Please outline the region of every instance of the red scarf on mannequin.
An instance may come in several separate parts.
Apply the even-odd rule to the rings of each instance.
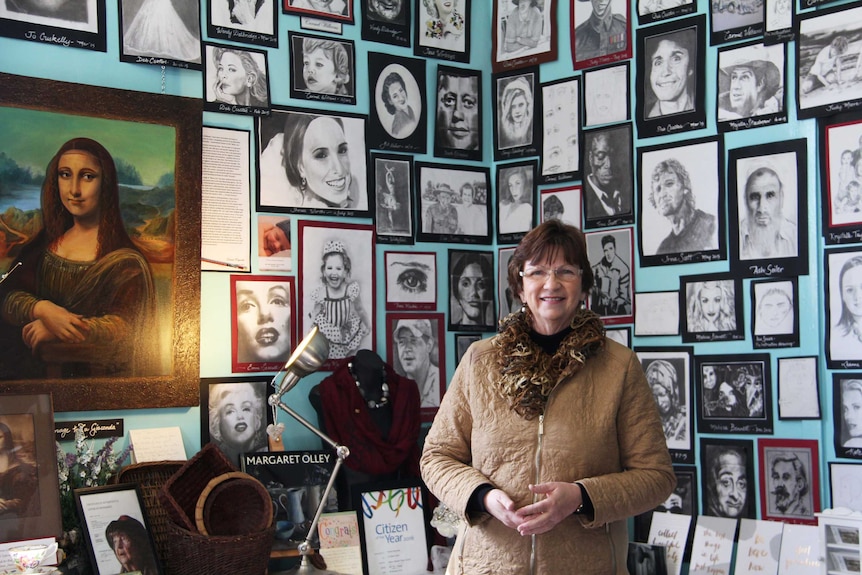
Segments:
[[[398,375],[388,364],[384,364],[386,382],[389,386],[392,415],[392,425],[387,437],[383,437],[379,429],[372,420],[365,400],[361,395],[347,366],[354,358],[349,356],[333,373],[322,381],[319,388],[326,431],[333,440],[349,448],[350,454],[344,462],[347,467],[366,474],[379,475],[391,473],[399,469],[412,476],[419,476],[419,460],[420,400],[418,386],[414,381]]]

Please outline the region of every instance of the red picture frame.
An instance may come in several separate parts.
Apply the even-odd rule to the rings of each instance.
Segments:
[[[402,362],[396,335],[396,328],[402,331],[405,322],[412,333],[406,333],[405,337],[427,337],[426,330],[430,326],[430,336],[436,341],[425,342],[425,347],[431,347],[427,350],[430,362],[428,374],[424,382],[418,382],[421,404],[420,411],[421,421],[425,423],[433,420],[446,389],[445,341],[446,325],[443,313],[391,313],[386,315],[386,350],[389,363],[398,374],[415,380]],[[404,351],[404,358],[409,357],[412,363],[416,357],[411,353]],[[439,397],[433,397],[434,391]],[[437,366],[433,365],[436,358]]]
[[[760,510],[762,519],[790,523],[817,525],[816,515],[820,510],[819,448],[817,440],[759,438],[757,442],[760,483]]]

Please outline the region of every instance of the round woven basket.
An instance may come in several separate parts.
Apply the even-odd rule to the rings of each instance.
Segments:
[[[257,533],[271,526],[273,518],[272,501],[264,486],[256,478],[241,472],[228,472],[220,475],[210,480],[199,496],[195,510],[196,527],[201,535],[220,536],[236,536]]]

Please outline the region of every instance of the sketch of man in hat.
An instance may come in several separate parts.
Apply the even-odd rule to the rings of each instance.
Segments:
[[[451,205],[455,198],[455,192],[447,183],[441,183],[436,185],[431,194],[436,201],[425,210],[425,216],[423,220],[423,230],[426,233],[445,234],[453,234],[457,232],[458,228],[458,213],[455,207]]]
[[[627,46],[627,21],[624,15],[613,13],[611,5],[612,0],[590,0],[592,7],[592,12],[587,20],[576,26],[575,31],[575,60],[582,61],[625,50]],[[583,3],[588,0],[578,0]]]
[[[432,330],[431,321],[426,319],[402,319],[397,322],[393,335],[397,354],[401,370],[396,365],[396,372],[403,376],[414,380],[419,387],[421,402],[421,407],[439,407],[440,374],[438,369],[432,364],[431,357],[435,347],[435,341]]]
[[[731,120],[781,112],[783,108],[783,92],[782,73],[771,57],[772,53],[767,51],[773,47],[754,46],[740,54],[736,54],[730,57],[728,62],[720,64],[720,70],[723,77],[723,83],[727,83],[727,90],[718,95],[718,121]]]

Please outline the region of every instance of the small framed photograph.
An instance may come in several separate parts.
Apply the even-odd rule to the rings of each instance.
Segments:
[[[274,424],[272,412],[267,402],[269,396],[276,392],[269,376],[248,376],[229,378],[201,378],[200,396],[201,400],[200,418],[201,422],[201,444],[214,443],[227,458],[239,468],[241,464],[243,454],[264,451],[269,449],[267,430],[268,424]]]
[[[205,98],[204,107],[206,111],[246,115],[267,115],[270,104],[269,74],[266,51],[241,48],[234,46],[203,43],[206,59],[203,73]]]
[[[261,271],[275,271],[288,272],[292,271],[292,256],[291,241],[292,235],[290,219],[282,216],[257,215],[258,236],[257,240],[258,254],[258,264]]]
[[[386,334],[387,356],[395,372],[418,383],[420,395],[420,411],[422,422],[431,422],[438,409],[446,388],[445,347],[445,322],[443,313],[389,313],[386,317]]]
[[[764,6],[765,16],[764,43],[768,45],[790,42],[796,40],[796,3],[791,0],[765,0]],[[814,3],[810,0],[806,1],[808,5]]]
[[[639,187],[643,196],[638,203],[640,212],[639,241],[642,266],[650,266],[727,260],[725,233],[724,147],[722,137],[711,137],[703,139],[686,141],[681,145],[673,144],[637,148]]]
[[[360,0],[362,13],[361,32],[361,39],[365,40],[405,47],[410,47],[410,28],[412,3],[407,0]]]
[[[494,0],[492,39],[493,50],[492,71],[497,72],[511,70],[553,61],[557,59],[557,0]]]
[[[622,327],[606,328],[606,337],[626,347],[631,348],[632,336],[632,328],[629,326],[624,326]]]
[[[585,175],[583,179],[584,195],[584,228],[591,229],[630,224],[634,222],[633,197],[633,170],[631,154],[633,140],[631,123],[584,131],[582,152],[584,156],[583,162]]]
[[[378,244],[395,244],[404,245],[413,243],[415,228],[413,201],[411,186],[414,179],[412,160],[410,156],[376,153],[372,153],[373,173],[373,181],[375,212],[376,236]]]
[[[571,18],[570,22],[572,59],[575,70],[618,62],[632,57],[630,3],[623,0],[612,0],[605,2],[591,0],[590,2],[582,1],[570,4]]]
[[[862,463],[829,462],[830,486],[830,498],[833,508],[843,507],[862,513],[862,491],[858,490],[862,482]],[[845,541],[840,535],[836,540]],[[858,533],[856,543],[858,545]]]
[[[631,120],[630,62],[626,62],[583,71],[584,113],[584,127],[590,127],[623,122]]]
[[[645,292],[635,293],[634,336],[676,336],[680,334],[680,320],[679,291],[662,291],[660,292]]]
[[[375,281],[374,230],[372,225],[356,224],[341,224],[319,221],[299,221],[299,250],[300,304],[302,334],[307,334],[315,324],[329,343],[329,357],[323,366],[323,370],[332,370],[345,358],[356,354],[359,349],[374,349],[376,326],[370,319],[375,317]]]
[[[807,216],[807,139],[798,139],[733,149],[728,152],[729,220],[738,224],[738,234],[730,233],[731,251],[731,269],[745,277],[808,275]]]
[[[711,24],[710,45],[717,45],[762,36],[764,29],[764,9],[762,0],[722,0],[710,4],[710,20]]]
[[[796,41],[796,61],[799,72],[797,76],[797,116],[799,120],[819,116],[829,116],[842,112],[858,112],[862,103],[862,60],[858,56],[859,51],[854,40],[862,31],[862,3],[855,2],[798,14],[798,37]]]
[[[818,119],[819,141],[820,183],[823,196],[823,235],[826,243],[832,245],[848,243],[857,243],[862,237],[862,121],[856,113],[848,113]]]
[[[356,68],[354,43],[350,41],[289,31],[288,38],[290,49],[291,72],[290,77],[290,97],[315,102],[326,102],[356,105]]]
[[[365,135],[367,117],[354,114],[313,113],[306,110],[273,107],[269,116],[256,118],[256,134],[258,155],[256,164],[258,188],[256,209],[262,211],[338,216],[370,217],[368,190],[367,157]],[[311,149],[327,149],[328,156],[338,158],[331,169],[323,171],[315,166]]]
[[[537,108],[540,104],[536,97],[538,86],[539,72],[537,66],[513,72],[492,75],[493,100],[493,115],[496,120],[493,127],[494,141],[494,161],[501,161],[538,155],[540,148],[540,132],[536,117],[542,117]]]
[[[817,356],[787,357],[778,358],[778,419],[804,419],[817,420],[821,419],[820,388]]]
[[[455,0],[444,2],[436,0],[425,0],[416,3],[416,15],[414,55],[424,58],[433,58],[464,63],[469,62],[470,55],[471,7],[471,0]]]
[[[668,448],[674,463],[694,463],[692,383],[692,361],[693,347],[675,347],[647,348],[637,347],[635,351],[641,363],[647,382],[652,390],[661,420]]]
[[[771,363],[769,354],[736,354],[732,355],[695,355],[695,383],[698,399],[697,429],[699,433],[748,434],[768,435],[773,433]]]
[[[457,367],[470,345],[471,345],[475,342],[480,340],[482,336],[480,334],[464,333],[454,333],[455,341],[455,366]]]
[[[139,489],[136,484],[117,484],[75,490],[75,501],[84,532],[84,538],[92,566],[96,575],[111,575],[117,573],[136,572],[162,575],[162,571]]]
[[[825,252],[824,264],[828,298],[826,321],[826,342],[827,368],[832,369],[862,369],[862,305],[858,294],[862,292],[862,250],[855,248],[836,248]]]
[[[679,307],[685,312],[681,319],[683,323],[683,341],[687,343],[740,340],[744,339],[743,308],[743,297],[740,279],[726,274],[705,275],[680,277]]]
[[[369,52],[368,59],[369,90],[373,100],[371,107],[368,141],[369,147],[386,151],[425,154],[427,147],[427,112],[424,95],[426,91],[425,71],[426,61],[422,59],[394,57],[390,54]]]
[[[837,456],[855,459],[862,459],[862,373],[846,372],[832,373],[833,383],[833,395],[834,446]]]
[[[632,227],[586,233],[587,251],[590,262],[597,262],[592,265],[593,286],[589,294],[588,304],[590,309],[599,314],[606,325],[613,325],[632,322],[634,318],[633,309],[634,278],[631,273],[634,249]]]
[[[581,117],[580,108],[580,78],[570,78],[542,84],[542,145],[540,183],[555,183],[576,179],[581,173],[580,134]]]
[[[106,31],[106,2],[95,0],[87,0],[83,2],[5,2],[0,5],[0,36],[43,43],[65,45],[65,41],[69,41],[68,46],[103,52],[107,52]]]
[[[818,440],[758,438],[757,442],[760,478],[760,506],[762,519],[790,523],[817,525],[815,514],[820,511],[820,494]]]
[[[503,243],[516,243],[533,228],[535,220],[536,182],[537,162],[532,160],[497,166],[497,188],[498,196],[497,217],[498,242]]]
[[[207,36],[211,39],[233,41],[273,48],[278,48],[277,22],[278,4],[277,0],[207,0]]]
[[[296,340],[296,323],[294,316],[296,310],[294,277],[280,275],[274,276],[230,275],[232,334],[232,373],[278,371],[290,357]]]
[[[753,347],[759,349],[793,347],[799,347],[800,338],[799,331],[798,289],[796,277],[784,280],[771,280],[751,281],[751,299],[754,308],[751,314],[751,332],[754,338]]]
[[[516,248],[514,247],[498,248],[498,264],[497,297],[499,304],[499,312],[498,317],[501,319],[512,313],[519,311],[522,307],[522,303],[509,285],[508,272],[509,262]]]
[[[437,268],[435,252],[411,252],[385,251],[384,256],[386,271],[386,311],[425,310],[432,311],[437,308]]]
[[[471,250],[456,250],[450,249],[448,254],[449,264],[449,316],[448,330],[491,332],[496,331],[496,323],[494,293],[494,276],[493,253]]]
[[[330,20],[342,23],[354,24],[353,2],[349,0],[282,0],[282,11],[289,14],[291,13],[301,16],[305,16],[318,19]]]
[[[470,244],[491,244],[491,238],[490,175],[489,169],[469,166],[448,167],[452,165],[417,162],[415,169],[415,188],[419,203],[418,209],[419,219],[417,240],[422,241]]]
[[[54,427],[54,414],[51,394],[24,395],[4,393],[0,413],[0,435],[9,470],[16,469],[15,473],[8,472],[10,483],[13,475],[21,479],[3,487],[4,512],[0,515],[0,541],[26,540],[49,536],[60,537],[62,532],[58,471]]]
[[[547,189],[540,190],[541,213],[541,222],[553,219],[557,219],[567,224],[582,228],[582,216],[581,212],[582,198],[582,187],[578,185],[563,188]]]
[[[738,519],[744,518],[755,519],[757,514],[753,441],[747,440],[708,438],[700,438],[701,475],[703,499],[702,515]]]
[[[120,40],[120,62],[176,67],[191,70],[202,70],[200,15],[200,0],[180,0],[170,6],[161,6],[151,0],[119,0]]]
[[[483,145],[482,131],[484,126],[482,119],[482,85],[480,71],[468,70],[441,65],[437,67],[436,106],[434,141],[434,153],[435,157],[461,159],[478,161],[482,159]]]
[[[638,22],[640,26],[693,13],[697,8],[695,0],[637,0]]]
[[[718,56],[717,87],[718,85],[717,108],[717,127],[720,132],[736,131],[745,129],[762,127],[787,122],[786,90],[784,89],[786,74],[786,44],[765,45],[761,42],[742,45],[720,50]]]
[[[696,15],[684,20],[665,23],[639,29],[636,36],[641,56],[637,61],[636,82],[636,117],[639,138],[652,137],[706,128],[705,87],[705,15]]]

